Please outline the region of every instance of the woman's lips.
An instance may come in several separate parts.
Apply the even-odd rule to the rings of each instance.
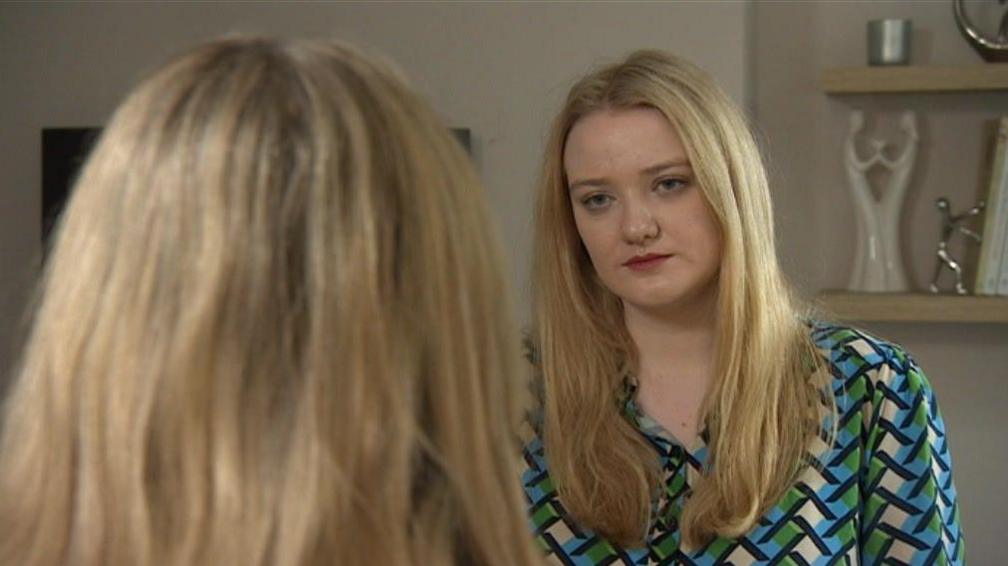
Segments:
[[[653,269],[659,266],[666,260],[671,257],[671,254],[647,254],[640,256],[636,256],[624,263],[624,266],[635,271],[645,271]]]

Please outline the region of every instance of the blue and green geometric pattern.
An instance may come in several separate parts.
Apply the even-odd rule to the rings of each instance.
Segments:
[[[644,548],[622,548],[575,524],[568,516],[550,478],[540,438],[533,436],[523,452],[527,466],[521,478],[530,507],[531,528],[551,563],[570,565],[634,564],[641,565],[786,564],[790,565],[879,564],[906,565],[963,564],[964,547],[946,434],[933,391],[920,369],[899,347],[850,328],[819,323],[812,326],[812,336],[829,366],[837,408],[837,437],[831,447],[820,439],[807,451],[820,465],[807,467],[791,489],[743,538],[717,539],[692,553],[680,549],[677,517],[706,461],[704,437],[689,451],[635,406],[632,389],[626,399],[626,414],[658,452],[665,483]],[[824,431],[833,425],[824,411]]]

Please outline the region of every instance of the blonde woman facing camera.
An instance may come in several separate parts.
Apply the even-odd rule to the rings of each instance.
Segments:
[[[524,526],[513,426],[521,412],[512,379],[519,350],[514,342],[496,241],[485,229],[488,219],[479,182],[462,151],[428,107],[391,67],[335,42],[235,38],[209,42],[171,61],[138,87],[117,110],[76,185],[49,262],[22,367],[6,407],[0,468],[0,563],[14,565],[171,565],[472,564],[525,566],[538,557]]]
[[[769,189],[757,147],[739,110],[705,74],[687,62],[659,52],[638,52],[575,83],[551,131],[538,200],[534,279],[536,321],[530,351],[541,381],[541,407],[533,413],[523,478],[535,535],[555,562],[566,564],[925,564],[962,562],[963,544],[944,428],[933,392],[917,365],[897,346],[853,329],[808,319],[783,278],[776,259]]]

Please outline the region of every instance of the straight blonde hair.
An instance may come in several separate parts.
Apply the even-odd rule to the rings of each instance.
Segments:
[[[644,544],[660,482],[657,454],[623,414],[618,402],[628,372],[634,371],[638,353],[624,325],[621,301],[600,282],[577,232],[569,200],[563,158],[566,139],[574,123],[590,113],[613,108],[651,107],[660,111],[679,133],[703,194],[720,226],[724,252],[717,282],[715,377],[702,406],[709,435],[708,468],[693,489],[679,521],[684,543],[694,548],[718,536],[741,536],[791,486],[805,459],[805,451],[820,431],[825,383],[812,378],[816,354],[800,309],[782,275],[775,253],[770,193],[760,154],[742,113],[705,73],[682,59],[657,51],[638,51],[620,62],[595,71],[575,83],[551,129],[537,201],[533,277],[535,341],[543,382],[543,440],[549,468],[562,502],[577,522],[626,547]]]
[[[33,327],[6,411],[0,450],[0,563],[22,566],[420,564],[528,565],[541,556],[528,537],[517,476],[515,429],[523,402],[514,382],[517,352],[497,241],[489,232],[482,187],[463,152],[431,110],[390,65],[336,42],[238,37],[212,41],[176,58],[138,86],[115,113],[73,191],[43,278]]]

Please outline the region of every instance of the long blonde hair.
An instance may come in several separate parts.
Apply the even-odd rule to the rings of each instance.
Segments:
[[[116,112],[76,184],[43,280],[33,327],[13,392],[7,401],[0,459],[0,563],[23,565],[100,565],[530,564],[540,555],[528,537],[517,476],[515,429],[522,403],[513,379],[517,354],[497,240],[492,236],[480,183],[463,152],[430,109],[391,66],[336,42],[237,37],[211,41],[173,60],[139,86]]]
[[[542,435],[550,471],[563,504],[578,522],[625,546],[641,545],[647,530],[660,479],[656,453],[622,413],[617,401],[627,371],[633,371],[637,351],[624,325],[621,302],[598,279],[577,232],[570,205],[562,158],[569,129],[584,115],[607,108],[652,107],[663,113],[680,134],[700,187],[721,228],[723,257],[718,278],[717,304],[716,377],[704,400],[705,423],[710,436],[708,468],[687,502],[679,522],[685,544],[694,547],[716,536],[732,537],[744,533],[792,485],[810,443],[820,430],[822,384],[809,379],[815,351],[776,259],[769,189],[760,154],[741,112],[707,75],[686,61],[661,52],[639,50],[622,61],[590,73],[574,85],[553,125],[546,150],[537,206],[533,276],[535,340],[544,386]]]

